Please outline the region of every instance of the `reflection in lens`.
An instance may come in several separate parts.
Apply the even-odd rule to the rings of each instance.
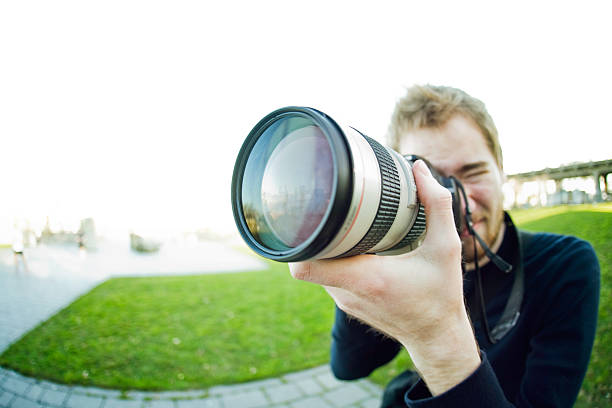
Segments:
[[[285,245],[293,248],[306,241],[317,228],[323,219],[330,203],[333,186],[333,161],[331,148],[325,136],[318,127],[311,125],[293,131],[280,141],[272,153],[265,168],[261,188],[261,199],[266,221],[272,233]]]

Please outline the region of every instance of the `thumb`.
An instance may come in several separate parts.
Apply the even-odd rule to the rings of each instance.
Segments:
[[[444,239],[448,239],[451,233],[458,239],[453,214],[451,193],[445,188],[439,184],[437,180],[433,177],[427,165],[421,160],[417,160],[413,165],[413,169],[417,190],[418,197],[425,207],[427,231],[425,241]]]

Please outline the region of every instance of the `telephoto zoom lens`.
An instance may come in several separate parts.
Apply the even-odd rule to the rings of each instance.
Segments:
[[[232,208],[237,227],[245,242],[259,255],[277,261],[286,262],[343,257],[366,253],[389,255],[405,253],[417,247],[425,234],[425,212],[418,200],[412,169],[413,159],[384,146],[353,128],[341,126],[330,117],[315,109],[304,107],[286,107],[269,114],[254,127],[243,144],[235,164],[232,183]]]

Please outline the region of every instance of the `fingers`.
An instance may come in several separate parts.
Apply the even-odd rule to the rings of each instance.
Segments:
[[[340,287],[348,289],[353,287],[367,272],[370,268],[367,265],[373,262],[374,255],[360,255],[346,258],[331,260],[320,260],[295,263],[289,263],[289,268],[292,276],[296,279],[307,281],[325,286]]]
[[[341,288],[326,286],[324,288],[328,293],[338,307],[345,312],[354,315],[354,307],[360,303],[362,303],[356,295],[349,291]]]
[[[455,239],[459,242],[454,220],[452,206],[452,197],[449,191],[438,183],[433,177],[426,164],[422,160],[418,160],[414,163],[413,170],[419,199],[424,205],[426,214],[427,230],[426,241],[434,241],[438,242],[442,239]]]

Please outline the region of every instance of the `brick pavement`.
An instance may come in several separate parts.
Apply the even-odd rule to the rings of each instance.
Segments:
[[[239,408],[375,408],[379,406],[382,390],[367,380],[345,382],[335,379],[326,365],[271,379],[233,385],[223,385],[201,390],[161,392],[131,391],[123,392],[92,387],[69,386],[28,378],[8,369],[0,368],[0,407],[5,408],[35,407],[74,408]]]

